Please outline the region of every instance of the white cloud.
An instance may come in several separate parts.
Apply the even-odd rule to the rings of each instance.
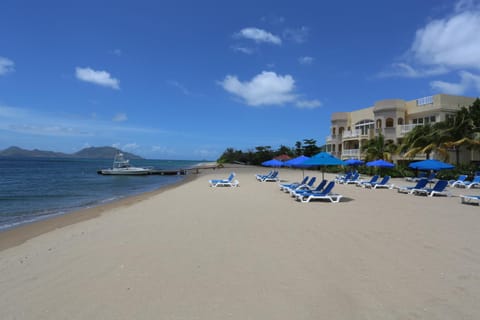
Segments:
[[[236,45],[232,46],[231,45],[231,49],[236,52],[240,52],[249,55],[253,54],[256,51],[252,48],[239,46],[234,46]]]
[[[128,151],[133,151],[139,149],[140,146],[136,143],[127,143],[129,144],[125,144],[121,150]]]
[[[0,56],[0,76],[14,71],[14,62],[7,58]]]
[[[172,149],[164,146],[160,146],[156,145],[154,146],[152,146],[151,151],[155,153],[164,156],[171,156],[176,154],[176,152]]]
[[[280,105],[291,102],[296,100],[296,96],[293,92],[295,88],[295,82],[292,76],[288,75],[283,76],[278,75],[274,72],[263,71],[254,77],[250,81],[242,82],[235,76],[227,75],[221,84],[225,90],[243,99],[247,105],[253,106],[268,105]]]
[[[118,113],[113,117],[112,121],[117,122],[122,122],[128,120],[128,118],[126,114],[124,113]]]
[[[123,53],[121,49],[115,49],[111,51],[111,54],[115,55],[119,57],[123,55]]]
[[[415,68],[409,64],[402,62],[393,63],[387,71],[384,71],[378,74],[378,77],[384,78],[385,77],[397,77],[418,78],[431,76],[444,74],[449,72],[449,70],[442,66],[435,66],[428,68]]]
[[[89,67],[85,68],[76,67],[76,78],[82,81],[88,82],[102,86],[109,87],[116,90],[120,89],[119,86],[119,80],[111,77],[111,75],[106,71],[97,71],[90,68]]]
[[[273,34],[262,29],[254,28],[245,28],[235,35],[238,37],[247,39],[252,40],[258,43],[269,43],[277,45],[281,45],[282,41],[281,38]]]
[[[307,41],[309,33],[309,28],[308,28],[304,26],[301,27],[296,29],[290,28],[285,29],[283,33],[284,38],[291,41],[298,43],[303,43]]]
[[[300,57],[298,60],[300,64],[305,65],[309,65],[313,63],[314,59],[313,57],[307,56],[303,56],[305,57]]]
[[[185,95],[190,95],[191,93],[185,86],[177,81],[173,80],[171,80],[167,81],[168,84],[180,90]]]
[[[300,100],[296,102],[296,106],[299,108],[308,109],[313,109],[322,106],[322,103],[318,100],[314,99],[316,100]]]
[[[458,73],[460,77],[460,82],[456,83],[449,82],[443,81],[432,81],[430,84],[433,90],[437,90],[444,93],[460,95],[465,93],[468,89],[474,88],[480,92],[480,75],[475,75],[469,72],[462,71]]]
[[[426,65],[436,65],[445,66],[453,69],[464,68],[473,68],[480,69],[480,12],[478,9],[474,11],[464,11],[444,19],[433,20],[424,27],[416,32],[416,36],[411,48],[411,51],[416,61]]]

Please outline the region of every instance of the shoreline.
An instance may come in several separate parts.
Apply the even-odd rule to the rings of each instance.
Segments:
[[[128,207],[137,203],[145,200],[169,190],[190,182],[198,178],[202,172],[187,174],[181,181],[158,188],[158,189],[124,197],[110,202],[100,204],[90,207],[72,211],[61,214],[36,221],[29,222],[0,232],[0,252],[9,248],[17,246],[31,239],[54,230],[80,222],[96,218],[107,212],[123,207]],[[209,168],[197,168],[200,170]]]

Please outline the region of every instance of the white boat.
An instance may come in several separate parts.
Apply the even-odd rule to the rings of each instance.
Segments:
[[[152,168],[136,167],[130,165],[129,160],[125,159],[123,153],[116,154],[114,159],[112,168],[99,170],[99,173],[105,175],[147,175],[152,172]]]

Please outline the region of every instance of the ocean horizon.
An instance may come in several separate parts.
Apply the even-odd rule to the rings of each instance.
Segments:
[[[93,207],[127,197],[163,188],[185,179],[185,175],[112,176],[98,175],[97,170],[112,167],[112,160],[106,159],[43,158],[0,158],[0,232],[26,224],[86,208]],[[131,160],[132,165],[142,167],[152,167],[165,170],[187,169],[203,162],[192,160]]]

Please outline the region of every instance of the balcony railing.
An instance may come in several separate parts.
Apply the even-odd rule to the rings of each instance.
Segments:
[[[360,155],[360,149],[347,149],[342,151],[342,157],[359,157]]]
[[[402,136],[406,135],[408,133],[413,130],[416,126],[423,125],[421,124],[408,124],[406,125],[399,125],[400,130],[399,134]]]

